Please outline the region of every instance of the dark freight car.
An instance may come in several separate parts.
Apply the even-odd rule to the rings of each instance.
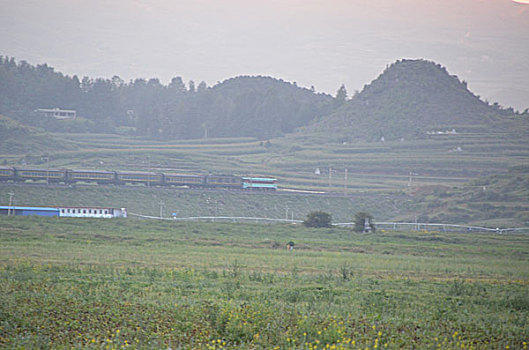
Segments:
[[[114,183],[116,179],[116,173],[111,171],[105,171],[83,170],[67,170],[67,178],[68,182],[94,182],[103,184],[106,183]]]

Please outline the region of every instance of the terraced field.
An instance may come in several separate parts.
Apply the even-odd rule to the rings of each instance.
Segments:
[[[265,141],[248,138],[228,139],[215,139],[169,142],[159,142],[128,138],[114,135],[68,134],[54,135],[76,143],[79,150],[58,151],[49,155],[52,167],[82,168],[116,170],[172,171],[184,173],[210,173],[273,176],[279,178],[281,187],[333,191],[331,192],[388,191],[403,190],[410,186],[436,185],[459,186],[477,177],[505,173],[511,166],[529,163],[529,145],[523,135],[499,133],[472,133],[474,134],[430,135],[427,139],[386,142],[343,144],[334,135],[293,136]],[[4,159],[10,164],[21,163],[43,165],[42,155],[14,156],[7,154]]]

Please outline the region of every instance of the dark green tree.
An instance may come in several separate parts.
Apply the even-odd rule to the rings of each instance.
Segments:
[[[303,221],[303,225],[307,227],[320,228],[327,227],[331,227],[332,217],[331,215],[325,212],[321,211],[313,211],[307,215],[307,217],[305,221]]]
[[[338,89],[336,94],[335,101],[337,105],[341,105],[346,101],[347,97],[347,91],[344,84],[342,84],[339,89]]]
[[[355,214],[354,221],[354,226],[353,230],[356,232],[363,232],[367,231],[366,228],[366,221],[367,219],[368,229],[369,230],[375,233],[376,229],[372,215],[366,212],[359,212]]]
[[[178,94],[184,93],[187,92],[187,89],[184,83],[182,78],[178,76],[173,78],[168,86],[169,89],[174,92]]]
[[[203,81],[201,82],[200,82],[196,89],[198,93],[199,92],[204,92],[207,88],[207,84]]]
[[[195,84],[193,80],[190,80],[188,84],[189,86],[188,92],[189,91],[191,93],[195,93],[196,91]]]

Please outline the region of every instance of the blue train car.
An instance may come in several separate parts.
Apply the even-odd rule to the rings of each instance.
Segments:
[[[245,189],[268,190],[276,190],[277,188],[277,179],[273,178],[253,177],[243,177],[243,188]]]

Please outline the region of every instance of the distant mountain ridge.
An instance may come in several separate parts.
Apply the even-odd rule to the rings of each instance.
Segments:
[[[490,105],[468,90],[467,84],[456,76],[450,75],[444,67],[431,61],[421,60],[400,60],[387,67],[381,75],[339,108],[316,121],[305,130],[314,131],[333,131],[349,136],[351,140],[361,140],[374,141],[382,139],[387,140],[412,137],[422,137],[430,130],[455,130],[480,131],[503,128],[502,124],[522,121],[522,115],[527,122],[527,110],[523,115],[515,113],[512,108],[504,109],[496,104]]]
[[[520,132],[527,129],[528,110],[521,114],[495,104],[490,105],[468,90],[467,85],[438,64],[424,60],[401,60],[392,64],[376,79],[348,101],[344,89],[340,89],[335,98],[279,79],[260,76],[241,76],[229,79],[210,87],[203,82],[197,86],[190,80],[186,86],[181,77],[176,77],[166,86],[157,79],[138,79],[125,82],[116,76],[109,79],[91,79],[65,76],[45,64],[33,66],[23,61],[17,63],[13,58],[0,56],[0,113],[25,124],[56,132],[79,132],[118,133],[161,140],[192,139],[210,137],[255,137],[263,140],[297,132],[319,132],[338,135],[341,140],[365,140],[370,141],[425,137],[426,132],[439,130]],[[43,117],[33,112],[36,108],[52,108],[75,109],[82,118],[66,122]]]

